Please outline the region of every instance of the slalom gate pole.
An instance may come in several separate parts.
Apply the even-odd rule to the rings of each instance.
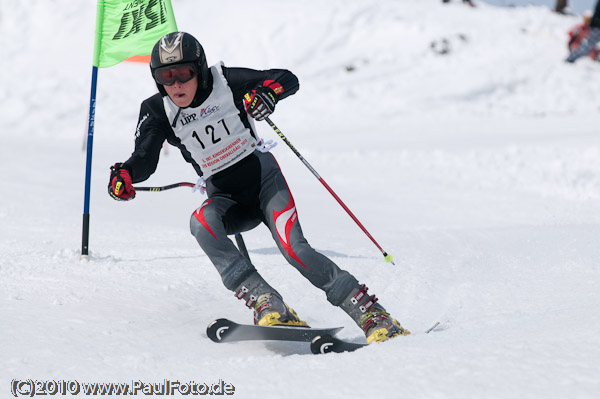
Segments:
[[[369,238],[382,253],[386,262],[394,264],[393,260],[393,256],[387,253],[377,242],[362,224],[332,189],[291,143],[288,139],[272,121],[267,116],[265,120],[277,134],[302,162],[322,184],[337,201],[348,214]]]
[[[88,259],[89,243],[90,201],[91,173],[92,161],[93,143],[94,123],[95,119],[96,95],[98,68],[93,65],[92,72],[91,91],[90,98],[87,143],[86,166],[85,184],[84,203],[83,222],[81,259]]]
[[[134,187],[135,191],[139,191],[158,192],[175,188],[182,187],[194,187],[196,184],[189,182],[179,182],[181,183],[176,183],[164,186],[156,187]],[[246,259],[250,261],[250,259],[248,251],[242,236],[240,233],[235,233],[235,238],[238,248],[240,252]]]

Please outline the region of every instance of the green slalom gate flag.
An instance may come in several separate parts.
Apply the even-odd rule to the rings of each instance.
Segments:
[[[97,10],[95,38],[88,125],[83,223],[82,236],[82,259],[87,259],[89,254],[90,206],[93,136],[95,121],[96,95],[98,68],[113,66],[134,55],[146,55],[150,54],[156,42],[164,35],[178,30],[176,24],[170,0],[97,0]]]
[[[97,0],[97,10],[93,66],[98,67],[110,67],[134,55],[146,55],[150,54],[155,43],[166,34],[177,31],[175,18],[170,0]]]

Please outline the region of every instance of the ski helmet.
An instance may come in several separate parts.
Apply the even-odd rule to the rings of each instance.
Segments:
[[[156,81],[155,73],[158,68],[180,64],[192,64],[198,77],[199,84],[199,88],[206,89],[208,86],[210,72],[206,61],[206,57],[203,49],[200,43],[191,35],[185,32],[173,32],[162,37],[155,45],[152,51],[150,65],[152,76],[156,83],[160,92],[166,96],[164,86]]]

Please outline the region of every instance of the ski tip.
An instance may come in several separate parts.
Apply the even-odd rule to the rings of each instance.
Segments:
[[[210,323],[207,328],[206,333],[207,335],[212,341],[217,343],[224,342],[223,340],[226,336],[232,326],[232,322],[226,319],[217,319]]]
[[[370,345],[367,343],[357,343],[344,341],[334,337],[330,335],[324,334],[325,335],[318,336],[313,339],[311,343],[311,352],[314,354],[339,353],[347,352],[351,352]]]
[[[331,335],[325,334],[327,335],[317,336],[312,340],[311,345],[311,352],[314,354],[323,354],[331,352],[332,348],[334,344],[334,339]]]
[[[315,331],[315,334],[320,334],[317,336],[329,336],[334,337],[345,327],[341,326],[340,327],[324,328],[312,328],[313,331]]]

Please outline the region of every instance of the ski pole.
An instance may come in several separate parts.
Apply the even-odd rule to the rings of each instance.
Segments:
[[[175,188],[180,187],[194,187],[195,185],[194,183],[186,182],[179,182],[181,183],[176,183],[165,186],[159,187],[133,187],[137,191],[141,191],[158,192]],[[246,259],[250,261],[249,254],[242,236],[240,233],[235,233],[235,238],[238,248],[241,253]]]
[[[249,261],[250,261],[250,259],[249,254],[244,241],[241,234],[239,233],[235,233],[235,239],[239,250],[242,255]]]
[[[264,118],[270,126],[285,143],[303,163],[322,184],[337,201],[348,214],[382,253],[386,262],[394,264],[393,260],[393,256],[387,253],[377,242],[362,224],[338,196],[317,172],[306,160],[279,129],[270,119],[269,117]]]
[[[157,192],[175,188],[180,187],[194,187],[195,185],[194,183],[186,182],[179,182],[181,183],[176,183],[165,186],[159,187],[135,187],[133,188],[137,191],[146,191]]]

